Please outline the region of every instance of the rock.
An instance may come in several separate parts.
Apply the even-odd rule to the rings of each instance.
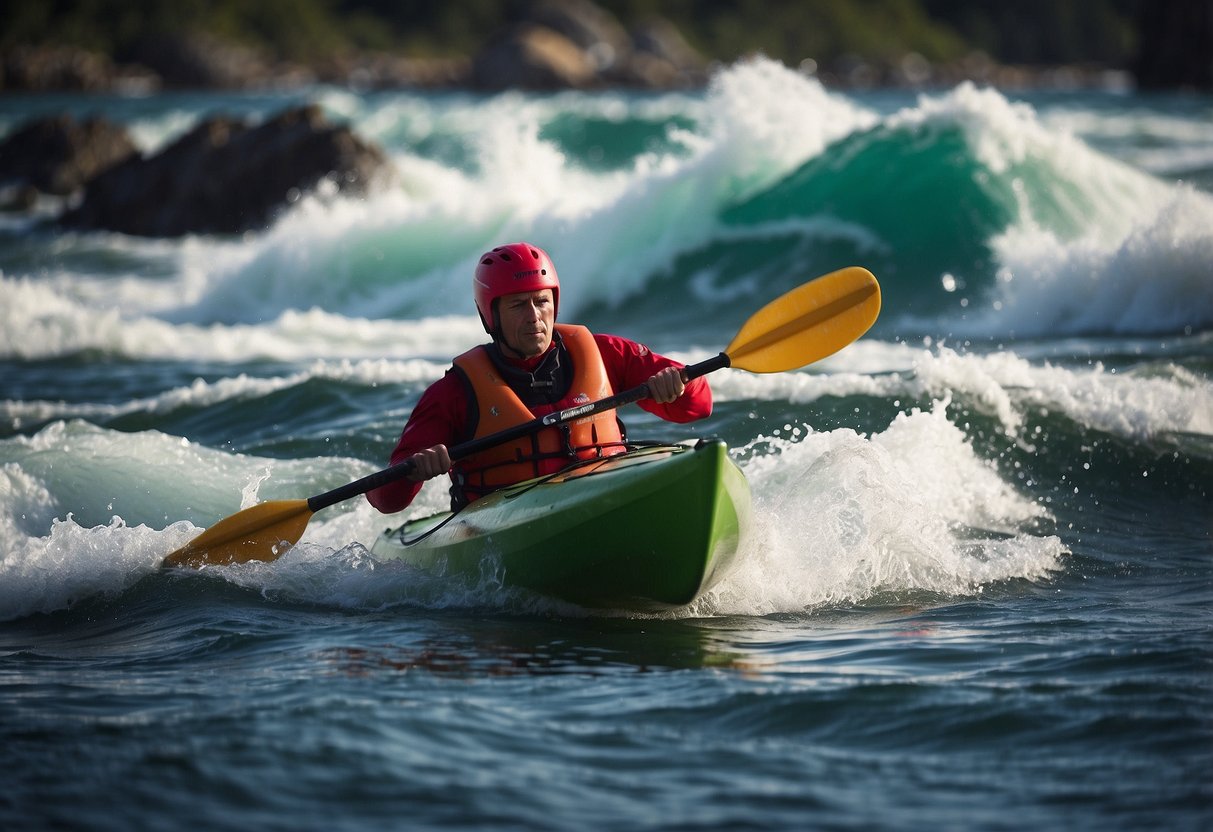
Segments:
[[[109,230],[144,236],[178,236],[191,233],[239,233],[264,227],[283,206],[326,181],[338,192],[360,194],[392,176],[391,164],[381,149],[358,138],[348,128],[329,124],[318,106],[308,106],[287,110],[257,127],[223,115],[206,120],[152,158],[129,160],[90,181],[81,204],[60,219],[65,226]]]
[[[683,88],[705,84],[707,63],[671,22],[656,18],[629,35],[613,15],[588,0],[542,0],[530,8],[520,25],[492,38],[473,59],[473,83],[481,89],[498,90],[513,88],[542,91],[569,88],[599,88],[609,86],[626,86],[659,89]]]
[[[667,20],[656,18],[632,31],[633,52],[622,80],[652,88],[663,88],[698,86],[706,82],[707,62],[685,39],[679,29]]]
[[[530,11],[526,18],[528,22],[547,28],[565,37],[583,51],[594,70],[599,73],[606,72],[630,59],[632,44],[628,34],[615,16],[589,0],[540,0]]]
[[[312,54],[300,64],[275,59],[271,52],[206,31],[165,32],[131,43],[124,41],[115,56],[128,63],[115,63],[110,57],[70,47],[12,46],[0,53],[0,90],[114,92],[143,94],[161,89],[243,90],[296,88],[318,82],[352,86],[359,90],[396,89],[478,89],[494,91],[512,88],[546,91],[614,86],[666,88],[702,85],[706,80],[706,63],[670,22],[657,20],[630,34],[613,14],[590,0],[537,0],[509,6],[521,16],[511,18],[511,27],[495,34],[472,56],[424,56],[384,51],[356,51]]]
[[[596,77],[595,71],[585,52],[566,37],[548,28],[532,24],[522,24],[490,40],[473,59],[472,82],[477,88],[495,91],[515,88],[527,90],[546,91],[570,88],[584,88],[593,84]]]
[[[99,117],[90,118],[80,122],[70,115],[60,115],[36,119],[19,128],[0,143],[0,181],[8,185],[28,185],[44,193],[67,197],[82,188],[86,183],[103,172],[137,155],[138,151],[126,128]]]

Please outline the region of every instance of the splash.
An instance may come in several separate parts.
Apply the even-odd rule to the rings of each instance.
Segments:
[[[131,528],[117,515],[105,526],[83,527],[70,516],[62,520],[54,519],[49,535],[29,536],[19,533],[7,517],[0,517],[0,541],[4,554],[0,564],[0,622],[39,613],[48,613],[69,608],[84,599],[99,596],[118,596],[157,569],[166,552],[184,544],[198,530],[184,521],[161,531],[142,525]]]
[[[1169,196],[1154,212],[1147,211],[1132,228],[1118,233],[1115,224],[1093,229],[1074,242],[1063,242],[1054,232],[1036,226],[1010,230],[993,242],[1004,268],[999,272],[999,284],[987,310],[975,316],[972,327],[960,327],[960,331],[987,332],[996,328],[1013,336],[1032,337],[1062,333],[1087,334],[1193,333],[1213,329],[1213,294],[1210,290],[1213,258],[1213,199],[1183,187]]]
[[[1048,516],[1040,506],[1016,492],[973,452],[960,431],[946,419],[946,405],[939,404],[929,413],[917,411],[897,418],[887,431],[869,439],[848,430],[809,434],[801,439],[765,439],[775,452],[756,457],[745,467],[754,489],[758,531],[724,585],[696,605],[696,612],[755,615],[798,611],[832,605],[861,603],[876,597],[918,592],[955,596],[979,595],[987,584],[1014,579],[1043,580],[1061,567],[1064,548],[1058,538],[1021,530]]]
[[[1000,479],[993,466],[978,459],[940,402],[933,410],[900,416],[882,433],[868,439],[847,429],[784,440],[761,437],[750,446],[768,445],[772,451],[754,454],[745,467],[755,494],[758,535],[747,545],[736,573],[716,592],[683,614],[761,614],[864,601],[878,594],[921,591],[967,596],[996,581],[1043,578],[1060,565],[1061,542],[1023,530],[1048,514]],[[344,481],[365,473],[363,465],[343,472],[331,459],[274,461],[210,451],[167,436],[117,434],[77,423],[50,426],[34,438],[1,441],[5,511],[0,517],[4,561],[0,616],[13,617],[63,608],[91,595],[120,593],[156,570],[165,553],[182,545],[205,525],[249,502],[317,491],[317,479]],[[357,499],[312,521],[301,543],[276,562],[209,569],[206,575],[282,600],[361,609],[413,604],[436,608],[478,606],[518,610],[555,609],[541,599],[503,590],[491,581],[481,586],[453,586],[412,570],[376,562],[365,551],[389,521]],[[88,487],[75,494],[53,473],[66,459],[82,459]],[[443,507],[447,497],[441,483],[428,483],[413,510],[423,514]],[[188,483],[179,482],[182,469],[198,473]]]

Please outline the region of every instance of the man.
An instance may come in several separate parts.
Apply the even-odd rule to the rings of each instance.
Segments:
[[[539,432],[451,463],[448,446],[495,433],[541,416],[603,398],[644,383],[651,394],[639,406],[668,421],[685,423],[711,415],[711,390],[703,377],[685,384],[680,374],[683,364],[653,353],[641,344],[616,336],[592,334],[583,327],[556,324],[559,301],[559,279],[547,252],[529,243],[515,243],[494,248],[480,259],[473,282],[475,303],[491,343],[476,347],[455,359],[453,368],[425,391],[411,415],[391,456],[391,465],[412,457],[414,469],[409,477],[368,492],[367,498],[380,512],[391,513],[407,508],[426,480],[448,472],[452,479],[452,507],[459,507],[506,485],[561,470],[573,461],[622,453],[625,449],[621,425],[612,410]]]

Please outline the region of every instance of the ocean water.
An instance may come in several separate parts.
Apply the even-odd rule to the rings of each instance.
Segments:
[[[262,232],[162,240],[59,231],[36,216],[0,215],[0,828],[20,829],[932,829],[1205,830],[1213,823],[1213,97],[1088,92],[1035,94],[963,86],[931,93],[837,93],[765,59],[723,68],[703,93],[423,95],[315,88],[287,94],[166,94],[140,98],[53,96],[0,98],[0,134],[37,113],[105,113],[152,152],[215,111],[263,117],[293,103],[315,102],[391,153],[400,182],[364,200],[304,194]],[[760,305],[805,280],[850,264],[869,267],[883,283],[883,315],[869,335],[837,355],[798,372],[758,376],[727,369],[711,375],[717,412],[704,423],[670,426],[633,408],[623,413],[633,437],[723,436],[752,484],[756,520],[734,571],[690,609],[655,617],[585,610],[494,586],[453,584],[371,556],[368,548],[389,521],[358,498],[316,514],[301,542],[275,563],[160,571],[160,559],[217,520],[259,500],[307,498],[382,467],[419,393],[482,335],[467,289],[481,251],[520,238],[545,246],[561,271],[562,319],[633,337],[687,362],[716,354]],[[429,484],[411,513],[443,507],[444,487]]]

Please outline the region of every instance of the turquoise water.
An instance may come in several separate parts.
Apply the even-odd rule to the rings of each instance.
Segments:
[[[363,201],[308,195],[257,234],[163,240],[62,232],[27,217],[0,216],[0,825],[7,829],[435,829],[1206,829],[1213,821],[1213,499],[1213,98],[1087,93],[1032,95],[964,87],[927,94],[841,94],[761,60],[724,69],[704,94],[412,95],[314,89],[291,95],[167,95],[133,99],[55,96],[0,99],[0,132],[40,112],[106,113],[152,152],[216,110],[258,117],[309,100],[390,151],[400,183]],[[593,612],[489,585],[457,585],[368,554],[386,519],[357,499],[317,514],[300,544],[275,563],[162,573],[159,559],[212,523],[257,500],[306,498],[381,468],[419,393],[482,334],[466,290],[479,252],[515,238],[545,245],[561,270],[562,318],[636,338],[688,362],[718,353],[752,310],[804,280],[846,265],[866,265],[881,279],[885,308],[873,332],[841,353],[795,374],[713,373],[716,414],[684,428],[626,410],[631,435],[669,441],[710,434],[725,438],[753,486],[756,522],[732,574],[690,609],[661,617]],[[427,485],[415,512],[443,507],[444,489]]]

